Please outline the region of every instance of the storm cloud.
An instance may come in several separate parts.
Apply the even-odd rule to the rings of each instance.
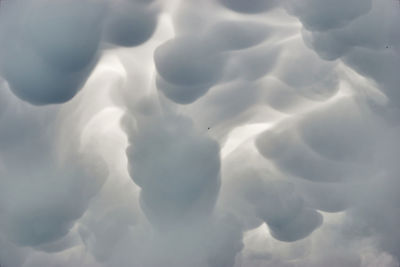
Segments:
[[[0,4],[0,265],[7,267],[69,266],[124,267],[211,267],[304,266],[395,267],[400,263],[400,235],[397,228],[400,222],[400,171],[398,162],[400,147],[400,79],[400,3],[390,0],[281,0],[52,0],[2,0]]]

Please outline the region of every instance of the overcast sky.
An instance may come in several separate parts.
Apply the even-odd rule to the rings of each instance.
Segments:
[[[0,5],[0,267],[398,267],[400,258],[400,1],[394,0],[1,0]]]

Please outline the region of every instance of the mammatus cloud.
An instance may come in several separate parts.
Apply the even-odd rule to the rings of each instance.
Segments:
[[[204,1],[170,0],[5,0],[0,2],[0,265],[9,267],[70,266],[212,267],[303,266],[395,267],[400,261],[399,208],[399,122],[400,6],[396,0],[354,0],[348,1],[296,0],[208,0]]]
[[[141,207],[151,222],[162,227],[172,224],[175,228],[181,220],[197,220],[209,214],[212,210],[219,190],[220,182],[219,171],[220,167],[219,150],[218,144],[213,140],[195,130],[191,122],[187,119],[174,116],[160,117],[156,115],[155,118],[145,116],[142,121],[138,119],[135,132],[126,131],[131,135],[130,145],[127,149],[128,165],[131,177],[137,185],[141,187],[140,200]],[[154,143],[158,144],[154,150],[150,149]]]

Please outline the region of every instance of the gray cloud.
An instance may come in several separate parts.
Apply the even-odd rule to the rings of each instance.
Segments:
[[[213,85],[220,79],[223,63],[223,57],[221,54],[214,52],[213,47],[207,44],[193,36],[179,38],[175,40],[171,40],[159,47],[155,52],[155,63],[160,76],[157,82],[159,88],[170,98],[179,103],[189,103],[194,101],[205,93]]]
[[[0,209],[2,214],[1,221],[1,232],[16,244],[26,246],[39,246],[56,240],[68,234],[75,222],[85,211],[90,200],[100,188],[107,175],[107,169],[102,160],[94,155],[86,155],[75,148],[74,140],[70,139],[70,149],[62,154],[57,146],[57,107],[44,111],[20,102],[14,96],[7,94],[2,94],[10,104],[2,115],[0,120],[1,128],[0,132],[1,166],[1,202]],[[74,132],[70,129],[70,138],[74,137]]]
[[[398,90],[400,6],[397,1],[364,0],[336,1],[315,0],[251,1],[221,0],[192,1],[182,0],[59,0],[0,1],[0,265],[8,267],[71,266],[215,267],[300,266],[398,267],[400,240],[397,229],[400,218],[398,207],[399,95]]]
[[[4,47],[0,53],[1,63],[1,72],[15,94],[22,99],[36,105],[68,102],[83,86],[98,60],[100,44],[103,39],[116,45],[127,46],[139,45],[149,39],[153,33],[157,24],[157,13],[155,9],[148,6],[148,3],[121,1],[109,5],[104,1],[68,1],[50,2],[43,0],[31,0],[27,1],[15,1],[3,3],[1,20],[0,39]]]
[[[221,3],[227,7],[233,10],[238,12],[249,13],[255,13],[264,12],[268,10],[277,6],[277,1],[273,0],[252,0],[244,2],[239,0],[220,0]]]
[[[136,46],[142,44],[150,38],[154,32],[157,25],[157,9],[151,5],[153,1],[129,1],[125,0],[123,1],[118,1],[109,4],[109,12],[107,18],[105,19],[105,23],[103,31],[103,36],[104,40],[113,44],[120,46]]]
[[[220,166],[218,143],[196,132],[188,119],[166,115],[169,117],[153,118],[147,118],[143,122],[139,121],[137,132],[129,133],[131,144],[127,150],[130,171],[132,178],[142,189],[140,198],[143,209],[150,221],[166,225],[179,223],[182,219],[197,219],[200,211],[203,216],[212,210],[219,188],[219,170]],[[159,144],[153,148],[152,144]],[[191,214],[194,210],[197,214]]]
[[[1,51],[1,72],[8,82],[12,91],[24,100],[36,104],[58,103],[67,101],[73,97],[85,81],[93,66],[101,36],[101,22],[104,11],[101,2],[97,3],[86,1],[80,2],[72,1],[62,1],[58,3],[50,3],[46,1],[29,1],[25,3],[18,1],[2,4],[2,26],[0,32],[0,38],[4,47]]]

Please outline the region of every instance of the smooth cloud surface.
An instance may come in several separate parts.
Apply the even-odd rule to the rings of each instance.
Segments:
[[[204,1],[172,0],[15,0],[0,2],[0,265],[9,267],[70,266],[211,267],[304,266],[395,267],[400,263],[400,235],[397,228],[400,222],[399,116],[400,22],[400,6],[397,1],[369,0],[332,1],[324,0],[208,0]]]

